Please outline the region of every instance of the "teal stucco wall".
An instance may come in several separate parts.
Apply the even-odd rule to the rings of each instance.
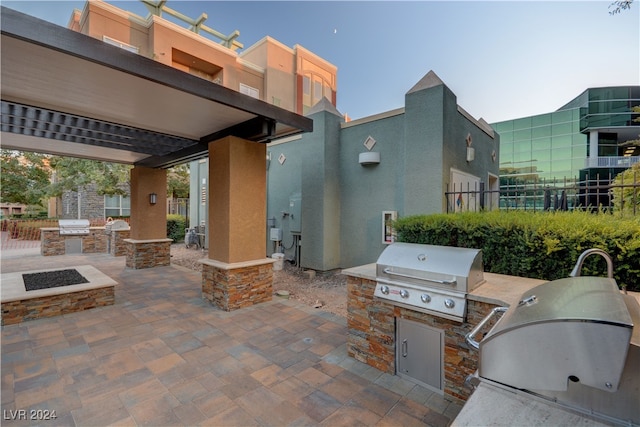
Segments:
[[[314,131],[287,142],[273,143],[268,148],[271,158],[268,174],[268,218],[274,218],[275,226],[283,229],[283,243],[287,259],[295,256],[294,239],[289,230],[290,216],[281,214],[288,211],[292,194],[301,194],[301,242],[299,262],[301,267],[324,271],[375,262],[384,249],[382,211],[396,211],[398,216],[444,212],[448,209],[445,193],[451,185],[452,175],[474,177],[485,183],[489,176],[498,176],[498,158],[499,136],[486,124],[471,117],[458,106],[455,94],[432,71],[405,94],[405,108],[346,123],[336,109],[327,102],[315,107],[308,116],[314,120]],[[359,164],[359,154],[369,151],[363,144],[369,137],[377,141],[370,151],[380,153],[380,164],[364,165]],[[475,160],[467,161],[468,139],[475,150]],[[268,255],[273,252],[273,244],[267,241]],[[287,160],[281,165],[277,160],[282,153]]]

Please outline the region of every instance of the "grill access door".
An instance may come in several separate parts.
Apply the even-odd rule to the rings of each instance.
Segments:
[[[428,388],[439,392],[443,391],[443,362],[444,332],[410,320],[397,318],[397,344],[396,348],[397,372],[399,376],[405,376],[418,381]]]

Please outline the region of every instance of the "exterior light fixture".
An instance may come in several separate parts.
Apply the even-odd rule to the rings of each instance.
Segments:
[[[157,202],[157,194],[155,193],[150,193],[149,196],[149,202],[151,205],[155,205]]]

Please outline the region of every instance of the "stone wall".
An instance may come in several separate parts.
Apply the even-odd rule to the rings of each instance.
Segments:
[[[143,240],[123,239],[126,245],[126,266],[130,268],[137,269],[151,268],[159,266],[166,266],[170,265],[170,251],[171,239]]]
[[[107,249],[108,235],[104,234],[104,227],[91,227],[89,235],[61,235],[58,228],[41,228],[41,255],[46,256],[64,255],[66,253],[65,244],[65,239],[75,239],[80,238],[82,241],[82,253],[106,253]]]
[[[63,219],[92,218],[105,218],[105,209],[104,202],[105,196],[97,193],[97,184],[90,184],[82,188],[79,193],[75,191],[67,191],[61,195],[62,208],[58,216]],[[78,212],[78,199],[80,200],[80,212]],[[78,194],[81,196],[78,198]]]
[[[124,239],[129,239],[130,235],[130,230],[122,230],[120,231],[112,231],[110,236],[108,236],[110,240],[110,255],[117,257],[120,256],[126,256],[127,252],[127,245]]]
[[[100,288],[64,294],[19,300],[2,303],[2,326],[6,325],[15,324],[34,319],[57,316],[85,310],[102,306],[113,305],[115,300],[114,293],[114,285]]]
[[[347,348],[349,356],[385,372],[392,374],[396,373],[395,353],[396,341],[396,325],[395,318],[405,318],[444,331],[445,337],[444,360],[444,392],[446,396],[459,403],[466,401],[472,391],[463,385],[467,376],[474,373],[477,368],[478,352],[467,345],[465,337],[496,305],[471,300],[467,301],[467,320],[463,323],[458,322],[392,305],[380,299],[374,298],[376,282],[369,279],[347,276],[348,335]]]
[[[212,265],[204,262],[202,272],[202,297],[225,311],[230,311],[272,300],[273,288],[273,267],[271,262],[232,269]]]

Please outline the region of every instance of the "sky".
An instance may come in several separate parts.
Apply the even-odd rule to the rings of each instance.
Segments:
[[[338,70],[337,109],[356,119],[403,107],[405,93],[432,69],[456,95],[458,104],[473,116],[491,123],[555,111],[591,87],[640,85],[640,0],[635,0],[631,9],[615,15],[609,15],[609,1],[382,1],[208,1],[168,0],[167,6],[194,19],[204,12],[209,16],[205,24],[227,35],[237,30],[241,33],[238,39],[246,48],[268,35],[288,46],[300,45],[337,66]],[[1,1],[2,5],[66,27],[74,8],[82,9],[84,1]],[[148,11],[140,1],[109,1],[112,4],[145,17]]]

